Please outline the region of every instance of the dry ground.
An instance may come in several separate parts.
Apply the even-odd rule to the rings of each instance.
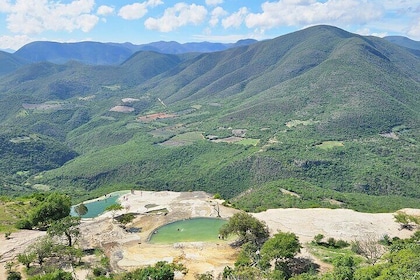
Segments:
[[[156,192],[136,191],[122,197],[120,202],[125,209],[118,214],[129,212],[136,214],[136,218],[129,226],[142,228],[140,233],[129,233],[116,223],[112,223],[111,212],[93,219],[84,219],[81,226],[82,232],[81,245],[85,248],[102,247],[111,260],[111,265],[118,271],[127,271],[142,266],[152,264],[159,260],[178,261],[184,264],[189,270],[188,275],[177,275],[181,279],[194,279],[194,274],[199,273],[212,272],[216,275],[222,271],[225,266],[233,264],[237,255],[237,251],[231,248],[226,240],[215,243],[198,242],[161,245],[154,245],[147,242],[149,236],[156,228],[167,223],[192,217],[216,217],[217,213],[215,209],[219,206],[221,217],[227,218],[233,215],[237,210],[222,206],[220,201],[212,198],[204,192]],[[373,233],[380,237],[385,234],[392,236],[408,237],[412,232],[400,230],[391,213],[375,214],[361,213],[345,209],[271,209],[264,212],[253,214],[257,218],[266,222],[272,235],[279,230],[296,233],[302,243],[311,241],[315,235],[320,233],[327,237],[332,237],[349,241],[362,238],[364,235]],[[26,248],[28,244],[38,236],[44,234],[36,231],[26,231],[12,234],[12,239],[6,241],[4,236],[0,236],[0,280],[5,275],[4,264]],[[410,215],[420,215],[420,209],[404,209]],[[81,272],[78,279],[84,279],[85,272]],[[303,255],[308,257],[308,253],[303,249]]]

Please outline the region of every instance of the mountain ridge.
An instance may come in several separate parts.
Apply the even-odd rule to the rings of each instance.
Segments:
[[[325,189],[324,195],[338,199],[341,193],[350,194],[339,200],[354,206],[354,195],[397,196],[419,199],[418,188],[420,170],[417,164],[419,160],[420,106],[420,59],[407,49],[376,37],[354,34],[335,27],[322,25],[312,27],[265,41],[211,53],[165,54],[141,50],[119,65],[90,65],[74,62],[59,65],[45,62],[25,66],[0,79],[0,103],[8,108],[0,111],[0,126],[22,128],[21,134],[39,133],[63,142],[79,155],[58,168],[21,178],[31,192],[33,184],[43,184],[54,190],[63,186],[82,195],[94,191],[114,190],[128,187],[161,190],[203,190],[232,198],[250,189],[256,190],[271,182],[293,190],[303,181],[308,182],[308,190]]]

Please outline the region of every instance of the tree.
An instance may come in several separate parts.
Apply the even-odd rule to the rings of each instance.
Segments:
[[[270,262],[274,261],[275,267],[275,271],[281,271],[281,276],[287,279],[290,278],[292,273],[288,265],[288,261],[294,258],[297,253],[299,253],[301,248],[302,248],[297,236],[293,233],[287,233],[279,232],[269,239],[264,243],[261,249],[262,267],[269,267]]]
[[[70,248],[73,244],[74,239],[78,237],[80,235],[80,231],[79,227],[80,223],[80,218],[78,217],[74,217],[68,216],[52,223],[48,229],[48,234],[51,236],[60,236],[64,235],[66,237],[68,244]]]
[[[333,261],[334,267],[332,274],[328,275],[325,279],[337,280],[335,279],[352,280],[354,279],[355,266],[356,267],[354,259],[352,256],[339,256]],[[327,277],[329,276],[330,278]]]
[[[117,203],[113,204],[109,206],[104,210],[107,211],[112,211],[112,217],[114,220],[115,215],[117,211],[122,210],[124,209],[121,204]]]
[[[54,221],[58,220],[67,216],[70,214],[71,204],[71,200],[69,196],[64,194],[56,193],[52,193],[34,209],[30,216],[30,220],[33,227],[39,225],[44,226]]]
[[[186,274],[186,268],[181,264],[174,263],[170,264],[163,261],[158,261],[155,265],[137,269],[131,272],[126,273],[121,279],[124,280],[148,279],[159,280],[170,280],[174,279],[175,271],[179,271]]]
[[[31,253],[35,254],[39,265],[42,266],[44,262],[44,260],[52,255],[54,245],[50,237],[49,236],[45,236],[36,240],[33,244],[28,247],[28,252]]]
[[[71,272],[67,272],[62,270],[56,270],[48,274],[36,276],[32,278],[30,279],[32,280],[73,280],[73,278]]]
[[[74,207],[74,211],[77,213],[80,218],[88,213],[88,209],[86,205],[83,203],[81,203]]]
[[[367,259],[367,262],[371,264],[375,264],[381,257],[385,252],[384,246],[381,245],[375,236],[375,235],[371,234],[367,234],[363,239],[352,242],[352,251],[363,256]]]
[[[24,253],[18,254],[17,258],[19,262],[23,264],[28,269],[30,268],[30,264],[36,259],[36,254],[33,252],[29,253]]]
[[[269,231],[267,226],[261,221],[249,214],[244,212],[240,212],[235,214],[229,219],[228,223],[224,224],[221,228],[219,232],[222,237],[225,237],[231,234],[237,234],[238,238],[237,244],[241,245],[247,242],[252,242],[259,245],[263,244],[269,236]]]
[[[7,280],[21,280],[22,278],[21,273],[16,271],[11,271],[9,272],[8,273]]]

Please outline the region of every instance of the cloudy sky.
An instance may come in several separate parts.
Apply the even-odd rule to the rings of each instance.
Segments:
[[[235,42],[240,39],[253,38],[258,40],[272,38],[313,25],[320,24],[334,25],[354,33],[379,36],[402,35],[420,42],[420,0],[270,0],[266,1],[254,0],[137,0],[0,0],[0,49],[17,49],[28,42],[42,40],[65,42],[84,41],[147,43],[157,41],[177,41],[182,43],[202,41],[219,42]]]

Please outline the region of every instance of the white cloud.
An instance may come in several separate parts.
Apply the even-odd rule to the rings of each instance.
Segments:
[[[411,26],[407,33],[409,37],[413,39],[414,40],[420,40],[420,22],[418,21],[413,25]]]
[[[48,30],[56,31],[61,30],[72,31],[78,29],[88,33],[97,23],[99,18],[91,13],[95,4],[95,0],[75,0],[67,4],[63,4],[59,1],[37,0],[18,0],[13,4],[8,5],[4,1],[0,3],[0,7],[8,12],[7,19],[7,27],[11,32],[24,34],[39,33]]]
[[[205,1],[206,5],[211,6],[216,6],[221,4],[225,1],[221,0],[207,0]]]
[[[214,27],[215,26],[219,23],[219,19],[222,17],[227,15],[229,13],[226,11],[221,7],[216,7],[216,9],[215,7],[211,13],[210,26]]]
[[[115,9],[112,7],[104,5],[101,5],[97,10],[97,14],[103,16],[109,15],[113,13]]]
[[[147,14],[149,6],[150,7],[154,7],[162,4],[164,3],[160,0],[151,0],[144,2],[140,3],[136,3],[124,6],[120,9],[118,15],[124,19],[129,20],[133,20],[142,18],[143,16]]]
[[[163,32],[169,32],[187,24],[193,24],[197,25],[201,23],[205,20],[207,14],[207,10],[204,6],[193,4],[189,5],[185,3],[178,3],[174,6],[166,9],[163,16],[159,18],[155,18],[149,17],[145,22],[145,27],[150,30],[157,30]]]
[[[26,35],[17,35],[15,36],[0,36],[0,49],[9,49],[16,50],[23,46],[24,45],[34,40],[32,39]]]
[[[250,28],[264,28],[268,29],[284,25],[306,25],[323,23],[358,24],[363,24],[371,20],[379,19],[383,14],[383,10],[380,5],[364,0],[329,0],[323,3],[312,0],[287,0],[274,2],[266,2],[261,5],[263,13],[250,13],[246,19],[246,25]]]
[[[9,2],[9,0],[0,0],[0,12],[10,12],[12,6]]]
[[[222,24],[224,28],[237,27],[239,27],[244,21],[249,12],[247,8],[245,7],[243,7],[239,9],[238,12],[232,14],[228,17],[222,20]]]

